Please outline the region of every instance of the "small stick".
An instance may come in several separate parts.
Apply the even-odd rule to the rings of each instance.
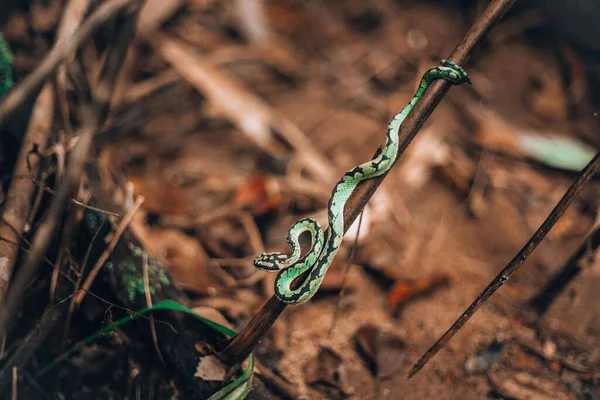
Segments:
[[[53,89],[51,84],[46,84],[35,101],[35,111],[30,119],[15,167],[12,179],[4,200],[4,208],[1,215],[0,230],[0,237],[8,240],[0,243],[0,307],[2,307],[18,256],[18,247],[12,246],[9,242],[18,242],[27,225],[28,217],[31,213],[30,206],[34,192],[35,186],[30,180],[21,177],[27,174],[28,169],[33,177],[39,172],[40,164],[36,159],[33,164],[29,162],[28,157],[29,150],[36,145],[46,148],[47,132],[52,126],[54,107]]]
[[[99,271],[108,259],[139,208],[144,203],[144,196],[138,196],[132,208],[126,213],[116,230],[109,244],[97,261],[86,278],[80,289],[74,297],[74,304],[79,306],[88,292]]]
[[[149,308],[153,306],[152,298],[150,289],[148,267],[148,258],[149,256],[147,251],[144,251],[142,258],[143,279],[144,285],[144,289],[147,305]],[[149,314],[149,320],[152,337],[154,346],[158,356],[162,363],[165,364],[165,361],[159,348],[158,341],[153,313]]]
[[[544,314],[550,307],[557,298],[574,279],[584,270],[592,266],[597,258],[598,250],[600,247],[600,228],[597,224],[588,235],[586,239],[579,248],[553,277],[549,281],[528,303],[530,311],[536,313],[531,317],[538,317]]]
[[[233,338],[229,342],[225,348],[218,353],[219,358],[228,364],[235,364],[244,360],[269,330],[272,325],[287,305],[281,301],[274,295],[259,311],[251,321]],[[487,34],[509,9],[513,5],[515,0],[492,0],[488,6],[466,34],[448,59],[462,66],[467,60],[474,48]],[[433,83],[403,123],[399,131],[399,157],[401,156],[426,120],[449,89],[451,84],[444,80]],[[344,208],[344,231],[345,233],[364,208],[387,174],[361,182],[353,192]]]
[[[8,94],[0,104],[0,126],[2,126],[19,106],[55,72],[59,65],[86,41],[94,31],[121,12],[127,7],[131,5],[139,2],[139,0],[112,0],[100,5],[96,11],[84,22],[74,35],[62,41],[57,42],[51,51],[44,59],[39,66]]]
[[[26,288],[42,260],[52,240],[53,235],[61,220],[67,203],[73,190],[79,181],[83,168],[92,144],[93,137],[105,121],[109,111],[109,102],[113,87],[128,46],[135,31],[136,16],[141,0],[114,0],[100,6],[96,13],[105,18],[96,17],[95,22],[104,21],[116,13],[111,7],[121,4],[117,9],[129,13],[124,17],[129,17],[122,25],[116,41],[108,55],[100,75],[99,81],[92,99],[92,104],[84,106],[85,123],[80,133],[79,138],[69,157],[69,163],[60,187],[52,200],[46,216],[42,218],[39,228],[35,232],[30,251],[26,254],[18,271],[9,288],[4,305],[0,310],[0,336],[5,333],[10,319],[14,316]],[[73,37],[88,36],[94,30],[89,25],[91,18],[82,26]],[[0,106],[0,125],[2,124],[3,112],[7,107],[10,95]],[[57,51],[64,47],[73,46],[74,40],[68,41],[54,47]],[[26,87],[27,78],[22,85]],[[45,60],[51,59],[52,53]],[[40,70],[41,66],[33,74]]]
[[[600,167],[600,151],[595,156],[582,171],[543,223],[518,253],[500,272],[478,296],[475,300],[467,309],[430,349],[414,364],[408,374],[409,379],[422,369],[428,362],[461,328],[472,316],[519,268],[535,249],[563,214],[573,200],[581,190],[585,186]]]

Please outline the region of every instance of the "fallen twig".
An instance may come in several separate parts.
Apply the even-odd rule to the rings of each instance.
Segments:
[[[499,273],[477,297],[473,303],[461,315],[455,322],[417,362],[413,366],[408,374],[409,378],[415,375],[460,329],[471,317],[501,286],[505,284],[531,254],[563,214],[573,200],[584,186],[588,183],[591,178],[600,168],[600,151],[582,171],[543,223],[518,253]]]
[[[328,184],[335,182],[336,169],[326,157],[318,150],[314,146],[302,131],[291,121],[278,113],[258,97],[246,89],[228,74],[204,59],[195,55],[197,50],[181,41],[157,33],[152,36],[151,43],[159,54],[185,79],[198,90],[227,118],[268,154],[279,160],[286,160],[288,147],[297,154],[301,154],[303,164],[315,179]]]
[[[51,51],[35,70],[29,75],[17,86],[12,90],[0,104],[0,127],[4,124],[12,114],[35,90],[39,88],[50,75],[55,72],[58,66],[87,40],[94,31],[116,16],[126,8],[131,5],[139,2],[141,0],[112,0],[102,3],[98,8],[81,26],[71,37],[62,38],[56,43]]]
[[[30,210],[31,199],[34,192],[34,182],[26,178],[29,171],[32,175],[38,173],[38,162],[33,163],[29,169],[28,154],[35,145],[45,148],[49,130],[52,124],[54,109],[54,100],[52,84],[47,84],[42,90],[34,105],[35,112],[33,113],[26,132],[15,168],[11,183],[5,199],[0,225],[0,236],[8,241],[0,241],[0,307],[2,306],[15,265],[19,249],[8,242],[19,242],[25,228]]]
[[[126,54],[131,37],[134,32],[136,19],[133,15],[139,7],[141,0],[115,0],[102,6],[94,13],[104,18],[97,17],[92,21],[104,21],[108,19],[107,15],[114,16],[116,13],[112,7],[122,11],[128,6],[127,10],[130,14],[121,30],[113,49],[109,53],[100,76],[96,91],[93,95],[93,104],[87,108],[85,124],[80,133],[78,141],[69,158],[69,163],[65,175],[55,196],[52,200],[49,211],[37,230],[32,241],[31,251],[27,253],[23,262],[9,289],[4,306],[0,310],[0,334],[5,332],[10,318],[14,315],[24,291],[44,256],[63,214],[66,205],[74,188],[78,182],[92,142],[93,136],[103,124],[108,114],[110,98],[116,78]],[[59,56],[70,53],[60,49],[74,47],[74,43],[80,45],[83,39],[69,41],[62,45],[57,44],[51,53],[37,70],[31,76],[45,76],[38,71],[53,70],[61,59]],[[89,19],[77,32],[72,38],[87,38],[97,25],[90,24]],[[19,92],[23,94],[27,87],[39,84],[34,80],[25,80]],[[7,100],[0,105],[0,123],[1,125],[4,107],[8,107],[9,111],[13,110],[7,104]],[[57,63],[51,64],[48,60],[58,59]],[[49,69],[48,64],[54,67]],[[44,70],[42,65],[47,65]]]
[[[113,236],[109,244],[90,271],[80,289],[75,296],[74,301],[74,305],[80,305],[89,290],[99,271],[106,262],[136,213],[145,200],[140,195],[136,200],[133,206],[122,219]],[[152,304],[147,305],[151,306]]]
[[[245,359],[264,336],[281,313],[285,309],[286,305],[273,296],[246,326],[218,354],[223,361],[230,364],[235,364]],[[475,22],[448,59],[460,65],[465,63],[474,47],[480,42],[513,4],[515,0],[493,0],[482,14]],[[400,141],[399,156],[403,153],[426,120],[449,89],[450,83],[442,80],[434,82],[403,123],[399,131]],[[357,217],[362,211],[371,197],[384,179],[386,175],[361,182],[350,197],[344,209],[344,231],[347,231]]]
[[[144,290],[148,309],[153,306],[150,286],[149,280],[148,265],[148,252],[143,250],[142,261],[142,270],[143,274]],[[158,340],[154,318],[153,314],[150,314],[149,318],[149,322],[152,336],[153,343],[158,356],[162,363],[165,364],[165,361],[163,357],[159,347]]]
[[[573,255],[545,286],[529,301],[529,309],[534,312],[536,317],[544,314],[550,307],[556,299],[564,290],[586,267],[590,267],[597,261],[600,244],[600,227],[596,226],[576,252]]]

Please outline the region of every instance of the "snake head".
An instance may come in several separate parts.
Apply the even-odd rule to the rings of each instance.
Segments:
[[[271,271],[279,271],[282,267],[282,266],[288,258],[288,256],[284,254],[276,252],[271,253],[264,253],[259,256],[253,260],[253,265],[257,268],[262,270]]]
[[[441,60],[441,64],[442,66],[450,69],[449,73],[446,79],[454,84],[458,84],[465,83],[472,84],[472,82],[468,75],[460,66],[453,62],[448,60]]]

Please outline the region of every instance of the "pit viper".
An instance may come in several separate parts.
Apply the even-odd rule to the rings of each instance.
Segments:
[[[394,116],[388,124],[385,143],[371,160],[347,171],[333,189],[328,205],[328,215],[329,227],[325,232],[314,219],[308,218],[299,220],[288,230],[287,241],[293,252],[289,255],[277,252],[260,254],[253,262],[256,268],[268,271],[280,271],[275,281],[275,295],[283,302],[289,304],[298,304],[306,302],[316,293],[322,282],[328,269],[340,247],[344,233],[344,207],[350,196],[360,182],[379,176],[388,172],[396,160],[399,150],[399,129],[405,119],[424,94],[432,82],[437,79],[443,79],[453,84],[472,83],[464,70],[453,62],[442,60],[441,65],[430,69],[423,76],[415,94],[407,106]],[[311,248],[300,262],[301,250],[298,237],[305,232],[309,232],[311,237]],[[292,290],[292,282],[299,276],[309,271],[303,282],[296,288]]]

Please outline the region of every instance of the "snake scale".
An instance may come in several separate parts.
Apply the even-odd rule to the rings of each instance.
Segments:
[[[322,282],[328,269],[340,247],[344,233],[344,207],[350,196],[360,182],[379,176],[389,171],[398,156],[399,146],[399,129],[404,120],[421,98],[432,82],[437,79],[444,79],[453,84],[471,83],[465,71],[457,65],[447,60],[442,60],[441,65],[430,69],[425,73],[414,96],[406,107],[393,117],[387,126],[386,141],[384,145],[371,160],[347,171],[333,189],[328,205],[328,213],[329,227],[325,232],[314,219],[308,218],[296,222],[288,232],[287,241],[293,251],[291,255],[280,253],[263,253],[254,260],[255,267],[269,271],[280,271],[275,281],[275,295],[283,302],[289,304],[298,304],[306,302],[316,293]],[[309,232],[311,236],[311,248],[300,261],[301,251],[299,236],[305,232]],[[308,271],[308,275],[297,288],[291,289],[294,279]]]

